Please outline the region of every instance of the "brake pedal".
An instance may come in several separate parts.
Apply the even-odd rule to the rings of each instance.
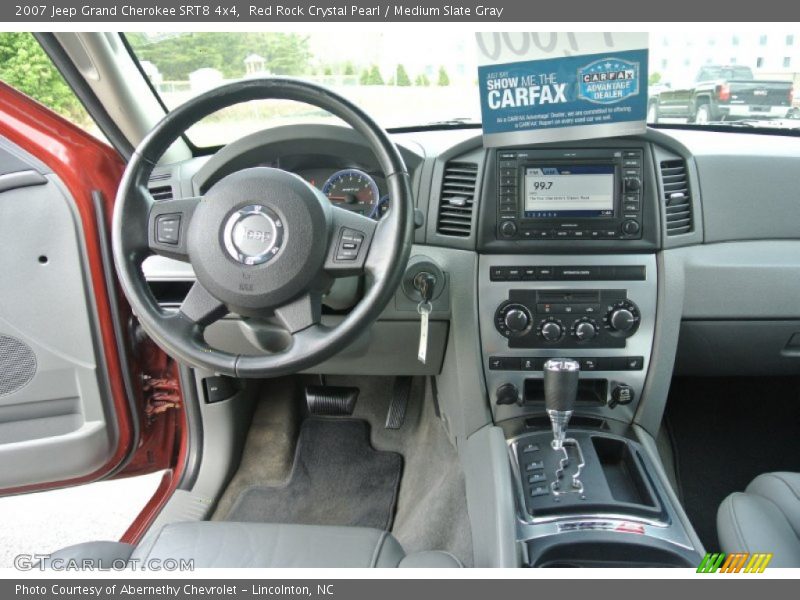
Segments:
[[[320,385],[310,385],[305,387],[305,394],[308,411],[311,415],[322,416],[349,416],[353,413],[360,389],[356,387],[347,387]]]
[[[400,429],[403,425],[413,382],[413,378],[409,376],[400,376],[395,378],[393,393],[386,420],[385,429]]]

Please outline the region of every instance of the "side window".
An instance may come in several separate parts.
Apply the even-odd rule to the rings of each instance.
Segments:
[[[55,67],[32,34],[25,32],[0,32],[0,80],[31,97],[81,128],[102,140],[107,141],[72,90]]]

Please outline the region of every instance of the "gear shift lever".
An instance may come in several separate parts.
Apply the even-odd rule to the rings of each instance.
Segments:
[[[566,438],[566,430],[576,402],[580,369],[579,363],[572,359],[550,359],[543,365],[544,379],[545,405],[552,426],[553,434],[552,449],[563,454],[555,473],[555,478],[551,485],[551,493],[557,498],[565,494],[578,493],[582,500],[586,498],[580,476],[585,463],[580,446],[575,439]],[[567,449],[568,445],[573,447],[573,452],[577,459],[577,464],[571,478],[571,486],[565,489],[561,484],[567,467],[570,463],[570,455]]]
[[[567,426],[573,412],[577,394],[580,367],[578,361],[571,359],[550,359],[544,365],[544,381],[545,407],[551,422],[554,438],[551,446],[556,450],[562,449],[566,434]]]

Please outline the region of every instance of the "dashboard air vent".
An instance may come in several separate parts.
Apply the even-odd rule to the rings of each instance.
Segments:
[[[462,237],[468,237],[471,232],[472,220],[478,169],[478,165],[474,163],[460,162],[450,162],[445,165],[440,198],[437,227],[437,233],[444,235]]]
[[[167,185],[168,186],[162,186],[150,187],[149,190],[154,200],[159,201],[168,200],[173,198],[173,192],[171,186]]]
[[[690,194],[687,169],[685,161],[681,159],[667,160],[660,162],[664,196],[666,219],[666,232],[668,236],[672,236],[684,234],[691,232],[693,228],[691,195]]]

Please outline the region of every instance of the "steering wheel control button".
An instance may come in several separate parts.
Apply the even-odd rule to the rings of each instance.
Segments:
[[[165,244],[178,245],[180,240],[180,232],[181,216],[178,214],[166,214],[160,215],[156,218],[156,239],[157,243]]]
[[[279,217],[266,207],[259,205],[251,205],[240,208],[230,215],[223,228],[223,243],[228,254],[235,260],[240,263],[251,266],[263,264],[273,258],[280,251],[283,238],[283,224]]]
[[[336,251],[336,261],[355,261],[358,257],[362,245],[364,240],[364,234],[358,231],[346,228],[342,228],[341,234]]]

